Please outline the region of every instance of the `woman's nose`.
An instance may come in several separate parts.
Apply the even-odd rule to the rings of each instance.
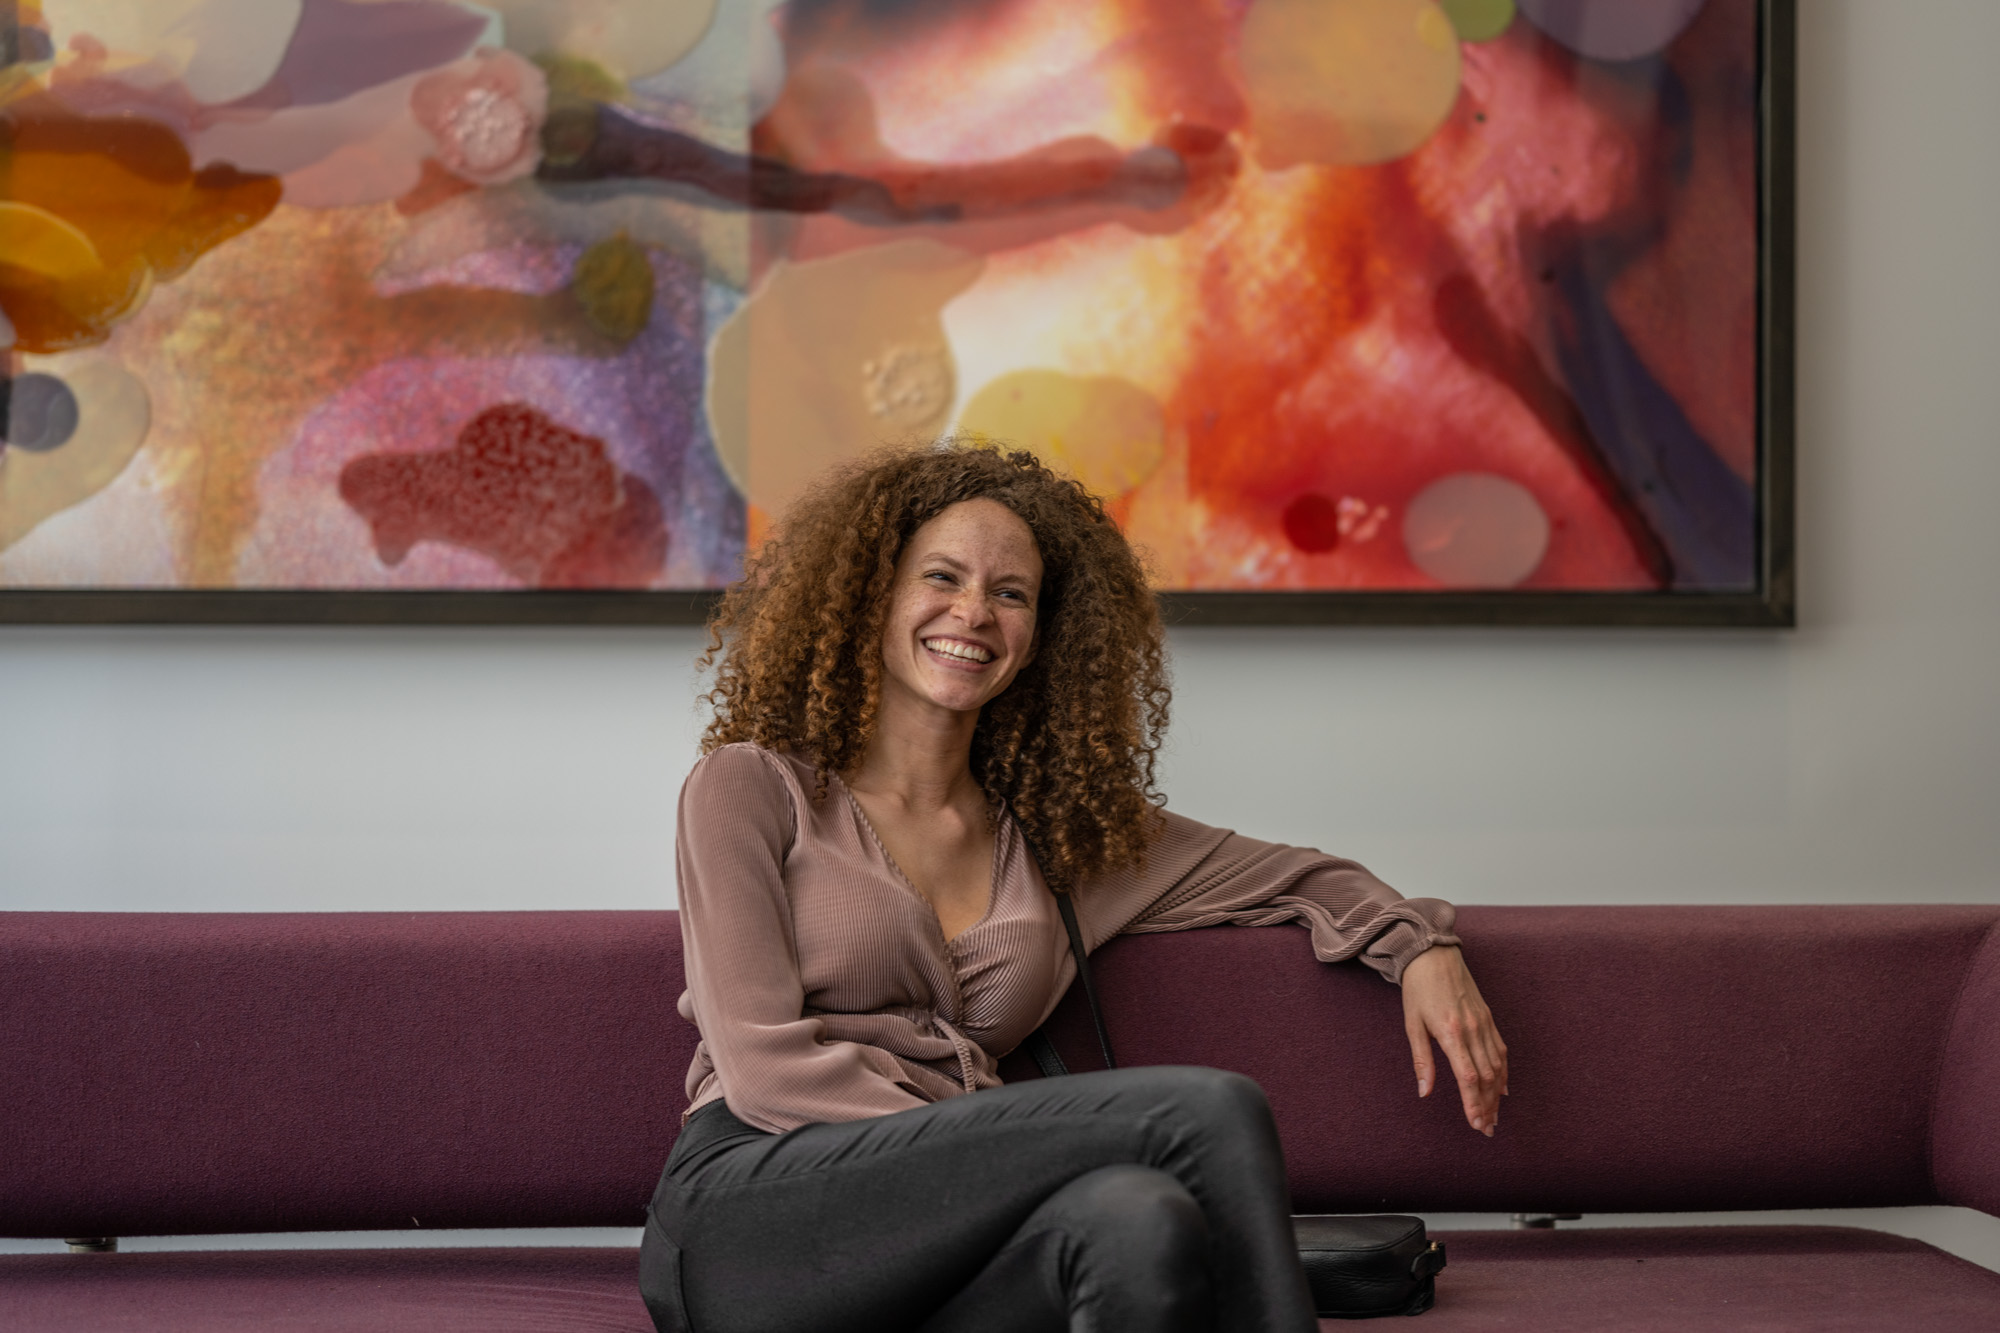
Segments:
[[[993,614],[984,591],[976,588],[964,588],[955,601],[954,610],[957,617],[970,628],[976,628],[992,621]]]

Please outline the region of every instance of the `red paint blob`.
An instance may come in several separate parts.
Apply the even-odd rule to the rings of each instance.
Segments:
[[[619,508],[601,522],[589,528],[541,567],[540,587],[576,588],[646,586],[664,563],[668,538],[660,503],[649,486],[628,474],[622,478],[623,498]]]
[[[1311,554],[1325,553],[1336,548],[1340,540],[1338,507],[1334,501],[1321,494],[1308,492],[1293,500],[1283,512],[1281,522],[1287,537],[1298,550]]]
[[[418,541],[437,541],[486,554],[523,583],[544,587],[645,587],[664,564],[668,536],[658,498],[642,480],[619,471],[600,440],[564,428],[534,407],[508,403],[485,410],[464,427],[451,449],[420,453],[379,453],[356,458],[341,471],[340,494],[370,525],[378,555],[385,564],[396,565]]]

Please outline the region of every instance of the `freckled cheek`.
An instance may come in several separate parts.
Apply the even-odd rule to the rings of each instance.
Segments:
[[[1025,665],[1035,649],[1036,643],[1036,626],[1034,617],[1029,616],[1025,625],[1011,632],[1008,637],[1011,652],[1019,665]]]
[[[952,627],[943,617],[943,612],[949,608],[927,608],[899,623],[893,632],[901,645],[901,649],[919,661],[930,661],[930,654],[921,641],[935,633],[949,633]]]
[[[933,622],[949,608],[949,602],[926,589],[917,590],[898,598],[890,614],[889,623],[895,629],[906,634],[914,633]]]

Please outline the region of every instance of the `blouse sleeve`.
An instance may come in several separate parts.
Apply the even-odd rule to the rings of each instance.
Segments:
[[[1316,956],[1327,963],[1356,958],[1394,983],[1411,960],[1433,945],[1456,945],[1454,907],[1438,899],[1405,899],[1356,862],[1314,850],[1263,842],[1165,812],[1162,833],[1153,841],[1142,869],[1113,872],[1079,889],[1075,902],[1089,949],[1120,933],[1164,932],[1225,924],[1260,926],[1294,921],[1308,926]]]
[[[677,830],[677,865],[687,990],[680,1009],[696,1023],[732,1115],[763,1130],[780,1133],[808,1122],[795,1107],[835,1105],[857,1120],[922,1105],[926,1100],[900,1084],[901,1068],[889,1053],[860,1043],[827,1040],[822,1020],[804,1015],[805,997],[782,868],[798,829],[793,793],[770,759],[752,746],[730,746],[715,751],[695,765],[681,792]]]

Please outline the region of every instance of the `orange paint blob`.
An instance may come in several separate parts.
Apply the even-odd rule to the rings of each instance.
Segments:
[[[153,283],[183,274],[202,254],[265,219],[280,201],[281,184],[273,177],[250,175],[220,164],[195,172],[181,139],[166,126],[137,117],[78,116],[47,95],[31,94],[0,110],[0,206],[10,217],[6,230],[11,242],[0,254],[0,303],[15,331],[19,351],[49,353],[93,345],[107,338],[112,326],[139,307]]]
[[[426,158],[421,167],[419,183],[395,202],[397,214],[407,217],[413,217],[440,206],[461,195],[477,191],[478,186],[450,172],[434,158]]]
[[[1412,212],[1408,194],[1380,169],[1315,172],[1297,196],[1279,201],[1274,210],[1249,212],[1239,224],[1270,235],[1270,242],[1247,254],[1241,246],[1218,243],[1204,257],[1198,287],[1203,318],[1195,325],[1194,354],[1167,408],[1189,435],[1189,485],[1198,495],[1232,492],[1252,477],[1266,480],[1272,501],[1298,493],[1301,480],[1272,465],[1290,431],[1282,419],[1299,383],[1332,355],[1338,344],[1374,317],[1381,296],[1376,287],[1385,265],[1375,260]]]

